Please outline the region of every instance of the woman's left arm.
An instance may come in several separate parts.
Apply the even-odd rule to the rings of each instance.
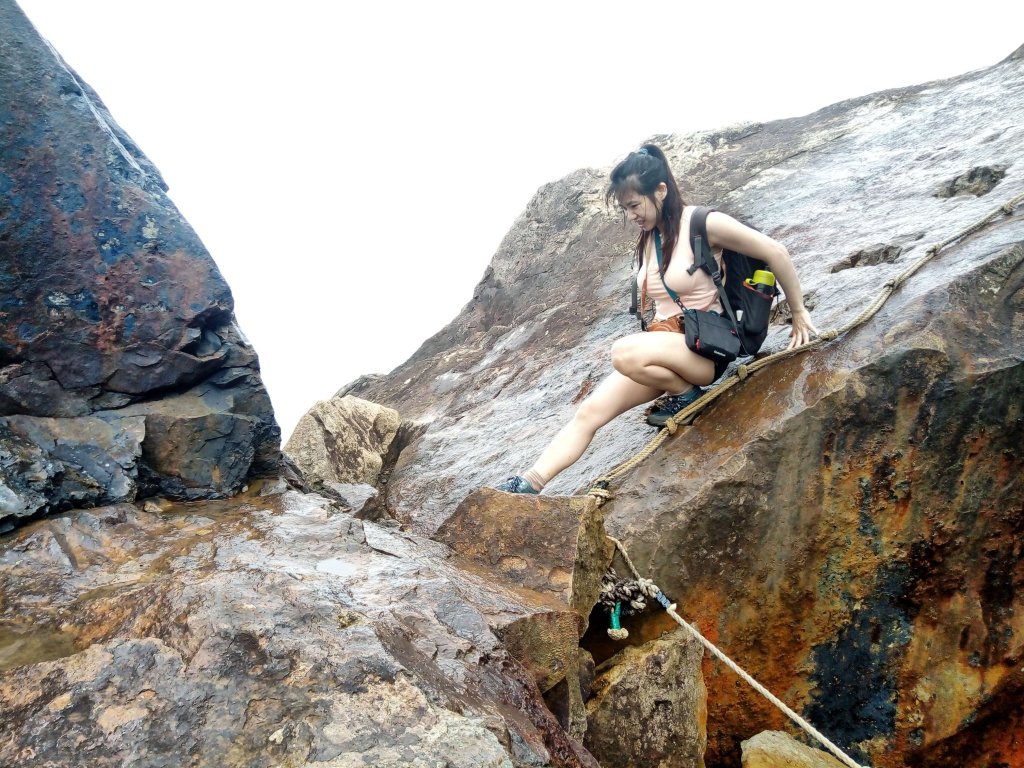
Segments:
[[[792,324],[791,339],[787,348],[791,349],[806,343],[818,332],[811,320],[809,312],[804,305],[800,282],[787,249],[779,242],[721,212],[714,211],[708,214],[706,223],[709,245],[713,248],[725,248],[762,260],[768,265],[783,289],[792,313]]]

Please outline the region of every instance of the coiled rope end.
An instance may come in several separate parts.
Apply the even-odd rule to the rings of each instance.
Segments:
[[[608,636],[614,640],[623,640],[628,638],[629,634],[627,629],[621,627],[620,621],[621,613],[621,602],[616,602],[614,607],[610,615],[610,626],[607,632]]]

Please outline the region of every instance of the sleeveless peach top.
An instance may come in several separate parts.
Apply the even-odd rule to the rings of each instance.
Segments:
[[[697,270],[692,276],[686,272],[695,261],[689,236],[690,217],[693,208],[688,206],[684,208],[680,230],[680,237],[675,247],[670,264],[664,276],[667,283],[679,296],[686,308],[723,312],[723,308],[713,281],[704,270]],[[653,236],[648,239],[643,265],[638,271],[637,280],[638,290],[642,291],[646,277],[646,295],[655,302],[655,320],[661,320],[683,312],[667,292],[659,274]],[[722,248],[716,248],[711,251],[721,269],[722,257]]]

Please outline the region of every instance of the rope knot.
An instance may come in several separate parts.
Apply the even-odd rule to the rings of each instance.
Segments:
[[[1001,210],[1007,215],[1012,215],[1014,210],[1014,206],[1013,206],[1012,202],[1007,202],[1001,206]]]
[[[839,334],[838,330],[834,329],[830,329],[821,334],[820,337],[824,340],[829,341],[838,338]]]
[[[745,380],[749,374],[748,369],[746,364],[740,364],[737,369],[737,373],[740,379]]]
[[[637,579],[638,586],[643,594],[654,599],[660,590],[651,579],[641,577]]]
[[[665,423],[664,428],[667,429],[670,435],[674,435],[678,428],[674,418],[671,418]]]

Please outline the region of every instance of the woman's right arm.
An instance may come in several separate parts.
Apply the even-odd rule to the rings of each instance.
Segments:
[[[781,243],[721,212],[714,211],[709,213],[706,222],[709,246],[729,249],[764,261],[770,268],[783,289],[792,314],[792,330],[788,350],[807,343],[817,331],[804,304],[800,282],[788,250]]]

